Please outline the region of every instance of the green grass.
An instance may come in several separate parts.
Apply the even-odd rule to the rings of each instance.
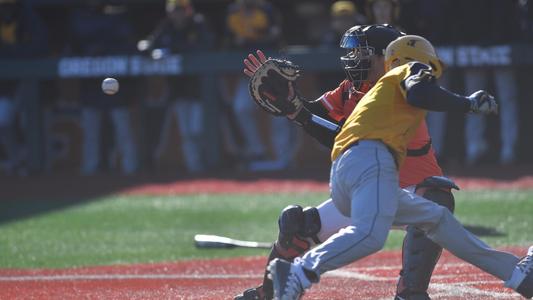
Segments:
[[[267,250],[244,249],[200,250],[193,248],[192,237],[197,233],[219,234],[242,239],[270,241],[277,236],[277,216],[281,208],[289,204],[315,205],[326,199],[326,194],[277,194],[273,195],[203,195],[158,197],[136,196],[109,196],[74,206],[69,206],[7,222],[0,223],[0,268],[64,267],[129,263],[142,263],[185,259],[267,254]],[[492,234],[481,238],[493,246],[517,245],[527,245],[533,242],[533,191],[488,191],[484,192],[456,192],[457,204],[456,213],[464,224]],[[403,233],[394,230],[387,243],[387,249],[400,247]],[[25,207],[21,205],[11,209],[20,210]],[[0,207],[5,213],[6,207]]]

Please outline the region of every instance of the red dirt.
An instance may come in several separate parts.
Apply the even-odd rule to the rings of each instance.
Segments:
[[[168,195],[187,194],[208,193],[276,193],[290,192],[294,193],[313,192],[328,192],[328,182],[319,180],[301,180],[293,179],[291,180],[261,179],[245,181],[241,180],[209,179],[199,179],[197,180],[183,180],[166,183],[145,184],[123,190],[123,193],[130,194],[155,195]],[[533,176],[525,176],[517,179],[509,180],[502,180],[474,177],[453,177],[456,183],[464,190],[497,189],[533,189]]]
[[[205,193],[209,194],[216,193],[274,193],[274,192],[281,193],[292,192],[296,193],[307,192],[327,192],[328,188],[328,183],[323,181],[313,180],[290,180],[260,179],[247,181],[239,180],[209,179],[200,179],[196,180],[183,180],[160,184],[147,184],[128,189],[123,192],[127,194],[160,195],[192,194]]]
[[[0,270],[0,299],[230,299],[239,292],[260,282],[266,257],[249,257],[217,260],[204,260],[138,265],[124,265],[52,270],[42,269],[20,270],[8,269]],[[391,299],[400,265],[400,252],[381,252],[344,268],[324,275],[320,283],[314,286],[303,299]],[[511,291],[504,288],[499,280],[445,253],[437,266],[430,289],[434,299],[521,299]],[[525,249],[509,249],[518,255],[524,254]]]

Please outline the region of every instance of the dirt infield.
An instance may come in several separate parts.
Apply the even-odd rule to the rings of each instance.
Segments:
[[[47,270],[43,269],[19,270],[0,270],[0,299],[232,299],[232,296],[261,281],[265,257],[251,257],[217,260],[202,260],[140,265],[125,265],[70,269]],[[392,299],[395,285],[400,266],[400,252],[382,252],[343,268],[324,275],[319,284],[314,286],[303,299],[374,299]],[[433,299],[522,299],[510,290],[503,287],[501,281],[445,253],[437,266],[430,289]],[[509,249],[518,255],[525,253],[525,249]]]
[[[328,192],[328,182],[323,180],[272,179],[259,179],[246,181],[225,179],[202,179],[200,180],[183,180],[164,183],[159,183],[145,184],[123,190],[122,192],[128,194],[159,195],[172,195],[202,193],[259,193],[308,192]],[[533,176],[524,176],[519,178],[510,180],[495,179],[475,177],[451,177],[463,190],[498,189],[533,189]]]

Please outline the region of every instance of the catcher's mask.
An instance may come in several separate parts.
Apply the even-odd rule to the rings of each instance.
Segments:
[[[385,49],[390,42],[404,34],[391,26],[386,24],[381,25],[369,25],[371,26],[359,25],[355,26],[347,30],[341,39],[340,43],[340,47],[347,50],[347,54],[340,58],[347,76],[352,83],[355,89],[359,90],[364,82],[367,80],[369,71],[371,67],[371,55],[383,55]]]

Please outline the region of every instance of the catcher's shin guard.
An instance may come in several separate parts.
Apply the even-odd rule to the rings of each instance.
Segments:
[[[279,233],[278,238],[273,247],[268,258],[267,265],[276,258],[280,258],[288,261],[292,261],[297,257],[309,250],[311,246],[311,240],[318,245],[319,241],[316,236],[321,228],[321,224],[318,210],[314,207],[309,207],[304,209],[300,206],[296,205],[292,205],[285,208],[282,212],[278,220],[279,228]],[[262,286],[255,289],[260,291],[265,299],[273,299],[273,287],[272,282],[268,277],[268,272],[266,269],[265,272]]]
[[[423,300],[430,299],[427,292],[432,273],[441,254],[442,248],[427,238],[424,232],[414,226],[409,226],[404,240],[402,252],[402,269],[400,273],[400,278],[397,287],[397,293],[398,299],[407,299],[411,300],[418,299]]]
[[[402,269],[397,287],[397,299],[402,299],[419,300],[430,299],[427,292],[432,273],[442,252],[442,248],[438,245],[426,237],[424,232],[414,226],[409,226],[404,240],[402,252]],[[446,207],[453,213],[455,204],[455,200],[451,191],[452,188],[459,189],[450,179],[442,177],[430,177],[417,186],[417,192],[427,199]]]
[[[239,295],[234,297],[234,300],[262,300],[266,299],[263,291],[263,287],[259,285],[259,287],[247,289],[243,293]]]

